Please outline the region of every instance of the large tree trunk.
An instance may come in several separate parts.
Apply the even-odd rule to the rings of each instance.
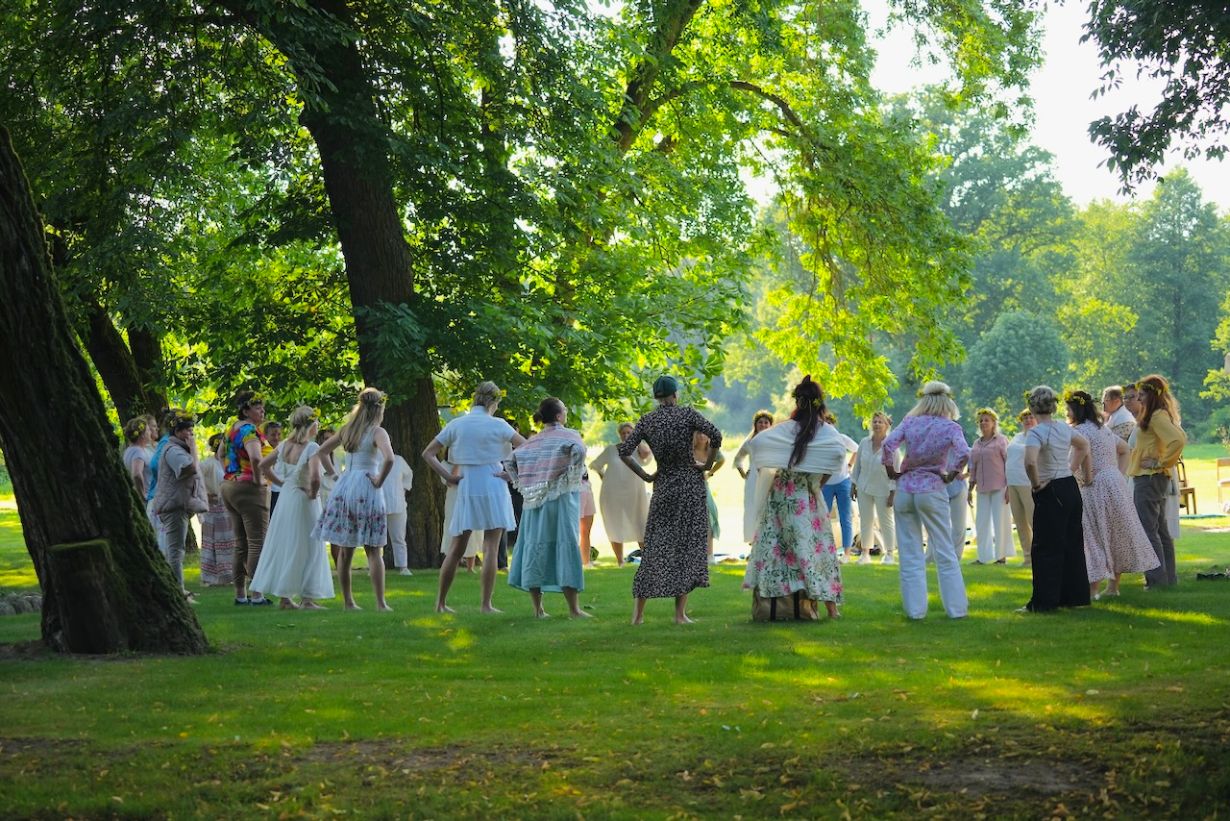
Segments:
[[[158,552],[153,532],[127,477],[92,376],[70,330],[26,180],[6,130],[0,126],[0,441],[4,442],[27,546],[43,589],[42,635],[45,642],[58,651],[94,653],[131,651],[197,653],[207,650],[205,635]]]
[[[366,382],[392,394],[384,423],[395,451],[404,456],[416,475],[410,499],[407,539],[411,564],[416,567],[438,566],[443,516],[444,489],[419,455],[440,429],[437,399],[430,375],[425,373],[410,384],[392,384],[392,377],[379,368],[379,353],[367,311],[387,306],[411,303],[414,289],[410,253],[392,186],[393,175],[388,156],[388,131],[377,108],[375,91],[351,32],[355,27],[353,11],[345,0],[309,0],[303,20],[291,20],[296,11],[270,16],[249,0],[221,0],[284,53],[301,84],[311,88],[316,101],[306,106],[300,118],[318,146],[326,189],[345,261],[351,301],[355,314],[361,372]],[[333,21],[336,31],[322,30],[323,21]]]
[[[98,302],[87,307],[86,314],[87,325],[83,330],[82,339],[88,353],[116,409],[121,424],[140,414],[147,413],[156,415],[167,405],[165,396],[142,368],[106,309]],[[136,332],[130,330],[130,339]]]

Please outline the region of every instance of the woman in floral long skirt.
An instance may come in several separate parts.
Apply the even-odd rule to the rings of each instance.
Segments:
[[[224,468],[216,454],[223,439],[223,433],[216,433],[208,439],[208,455],[200,463],[209,507],[208,511],[200,515],[201,536],[200,553],[200,581],[203,586],[230,585],[233,580],[233,556],[236,538],[231,519],[223,503],[221,493]]]
[[[825,423],[825,405],[821,387],[807,376],[793,391],[796,407],[790,419],[758,435],[749,445],[755,470],[777,468],[765,505],[761,511],[743,583],[744,589],[752,589],[762,598],[784,597],[802,590],[809,599],[823,601],[830,618],[839,618],[838,605],[844,600],[839,558],[830,527],[828,506],[824,504],[822,487],[830,476],[840,473],[848,448],[834,426]]]

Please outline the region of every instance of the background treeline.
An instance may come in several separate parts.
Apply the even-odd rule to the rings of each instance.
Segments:
[[[1220,214],[1182,169],[1167,175],[1149,195],[1128,204],[1100,201],[1078,208],[1062,190],[1047,153],[1029,143],[1026,132],[980,112],[955,116],[934,95],[914,104],[918,127],[933,138],[948,162],[935,176],[943,189],[942,207],[958,230],[974,242],[968,295],[944,318],[966,352],[965,361],[945,367],[940,374],[956,389],[968,433],[974,430],[973,410],[983,406],[995,407],[1011,428],[1025,389],[1043,383],[1098,392],[1107,385],[1131,381],[1155,370],[1170,377],[1178,394],[1188,435],[1205,442],[1225,438],[1230,422],[1230,370],[1230,216]],[[710,395],[725,430],[746,428],[756,407],[787,409],[785,385],[798,376],[762,343],[776,326],[771,289],[807,276],[787,258],[761,261],[753,270],[754,304],[751,329],[731,346],[723,378]],[[917,383],[902,366],[913,342],[909,334],[876,339],[900,380],[887,404],[898,419],[912,406]],[[851,434],[860,428],[866,405],[847,395],[831,402]],[[788,246],[801,244],[771,209],[763,215],[764,226]]]
[[[914,30],[923,49],[952,67],[951,85],[902,100],[874,88],[867,16],[858,2],[648,0],[612,5],[484,0],[394,3],[143,0],[132,3],[0,0],[0,111],[33,186],[74,327],[118,419],[178,402],[220,425],[238,388],[259,387],[280,417],[301,401],[339,415],[363,381],[390,390],[390,431],[399,450],[414,453],[432,436],[436,410],[460,406],[480,377],[506,385],[512,414],[550,392],[594,418],[627,415],[646,405],[645,384],[664,369],[686,377],[693,397],[709,390],[726,428],[745,428],[750,410],[780,397],[792,368],[813,373],[830,391],[843,418],[886,404],[901,412],[921,380],[939,372],[959,388],[963,404],[1015,408],[1022,387],[1039,380],[1093,388],[1155,369],[1173,376],[1194,434],[1207,437],[1224,418],[1200,392],[1226,345],[1226,224],[1179,173],[1141,205],[1072,207],[1050,172],[1046,155],[1022,141],[1027,76],[1037,60],[1038,10],[1006,0],[890,3],[894,23]],[[762,209],[746,191],[749,174],[773,181],[773,205]]]

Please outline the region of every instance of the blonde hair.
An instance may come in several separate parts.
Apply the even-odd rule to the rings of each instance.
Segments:
[[[293,430],[291,434],[287,437],[290,442],[297,444],[306,444],[310,439],[310,430],[313,424],[318,421],[319,415],[314,409],[306,405],[300,405],[292,413],[290,420]]]
[[[989,407],[981,407],[976,412],[976,421],[980,422],[982,417],[986,416],[990,417],[993,423],[993,431],[998,434],[999,430],[999,417],[996,411]]]
[[[497,385],[491,381],[483,381],[476,388],[473,399],[474,405],[480,405],[488,408],[499,402],[503,397],[503,393]]]
[[[929,381],[923,387],[919,394],[920,398],[918,402],[909,412],[906,416],[917,416],[926,415],[942,417],[954,421],[960,418],[960,412],[951,395],[951,389],[947,384],[939,381]]]
[[[876,410],[872,415],[867,427],[870,428],[872,423],[877,419],[883,419],[887,427],[891,430],[893,422],[891,415],[882,410]]]
[[[1028,409],[1035,415],[1047,415],[1054,414],[1058,406],[1058,396],[1054,389],[1046,385],[1039,385],[1032,389],[1027,396]]]
[[[145,433],[149,426],[148,417],[143,415],[129,420],[125,425],[123,430],[126,440],[130,443],[134,443]]]
[[[384,407],[387,396],[381,391],[372,387],[367,387],[361,391],[356,402],[338,432],[341,443],[346,452],[352,453],[357,451],[364,436],[382,423]]]

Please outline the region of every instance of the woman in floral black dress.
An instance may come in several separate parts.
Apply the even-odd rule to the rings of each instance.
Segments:
[[[634,578],[632,592],[636,601],[632,623],[641,624],[647,598],[675,597],[675,622],[682,624],[691,622],[686,613],[687,594],[694,588],[709,586],[707,555],[709,524],[704,476],[709,471],[723,439],[719,430],[694,409],[678,406],[678,383],[673,377],[663,376],[654,382],[654,396],[660,407],[640,418],[631,434],[618,447],[621,460],[635,473],[653,486],[641,562]],[[635,458],[636,449],[641,440],[648,444],[657,463],[658,471],[650,477]],[[705,465],[695,461],[692,446],[695,431],[710,438],[709,462]]]

